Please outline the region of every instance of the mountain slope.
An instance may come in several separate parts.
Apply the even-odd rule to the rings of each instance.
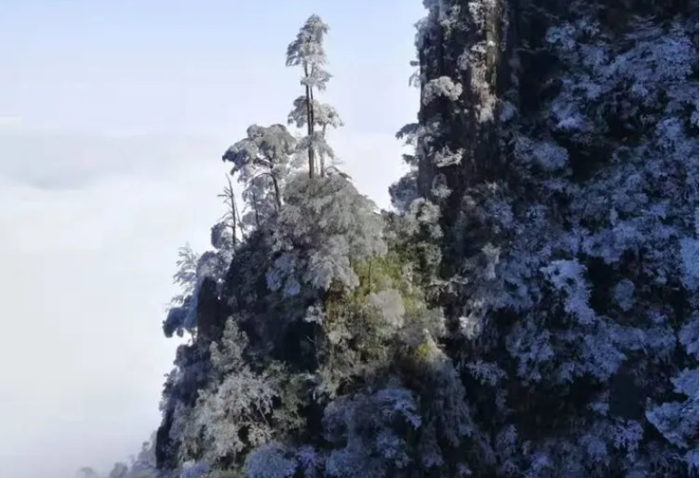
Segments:
[[[157,434],[156,460],[162,475],[278,477],[607,476],[690,476],[697,472],[698,297],[697,278],[697,4],[690,2],[433,1],[426,1],[428,16],[418,24],[417,43],[421,102],[418,122],[399,133],[416,150],[405,158],[413,170],[391,188],[397,212],[380,212],[338,171],[311,178],[301,172],[284,178],[282,191],[252,220],[241,243],[214,235],[214,250],[181,265],[190,287],[166,320],[166,333],[191,331],[193,340],[179,349],[175,368],[164,388],[163,422]]]

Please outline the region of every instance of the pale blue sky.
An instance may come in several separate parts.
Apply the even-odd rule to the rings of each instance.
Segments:
[[[298,72],[284,67],[285,48],[309,12],[318,12],[332,26],[327,45],[333,79],[327,95],[343,113],[349,130],[390,134],[397,128],[396,114],[411,115],[416,106],[394,91],[406,87],[409,60],[413,57],[413,25],[420,13],[419,0],[369,1],[254,1],[244,2],[216,0],[188,1],[109,1],[89,0],[12,1],[0,3],[0,91],[0,111],[30,128],[108,132],[196,131],[203,132],[230,130],[258,117],[261,122],[280,120],[299,88],[295,78]],[[382,114],[366,102],[371,97],[382,102],[388,113]]]
[[[221,153],[253,123],[283,122],[300,89],[295,71],[284,66],[285,48],[309,13],[318,13],[331,25],[327,48],[333,78],[324,99],[337,107],[347,125],[332,136],[332,142],[359,189],[387,207],[386,187],[401,174],[400,147],[392,136],[399,127],[415,118],[418,92],[408,86],[415,23],[423,14],[420,0],[307,1],[7,0],[0,2],[0,258],[0,286],[5,336],[0,353],[0,476],[24,478],[71,478],[79,465],[92,464],[101,469],[135,451],[159,422],[158,402],[164,374],[170,370],[176,341],[163,339],[160,329],[165,305],[176,290],[170,283],[178,246],[189,241],[200,251],[207,247],[208,229],[222,212],[216,195],[225,182]]]

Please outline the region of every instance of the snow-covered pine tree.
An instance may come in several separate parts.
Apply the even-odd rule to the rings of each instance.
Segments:
[[[238,174],[238,180],[246,185],[244,197],[248,202],[249,206],[255,210],[257,225],[263,220],[259,217],[264,214],[266,218],[270,211],[278,212],[282,205],[282,191],[291,166],[291,155],[294,151],[296,142],[294,138],[282,124],[275,124],[268,127],[252,125],[247,129],[247,137],[239,141],[230,147],[223,156],[222,160],[234,163],[231,174]],[[265,207],[259,203],[270,197],[273,201],[272,205]]]
[[[300,82],[306,93],[294,100],[293,109],[290,113],[288,119],[288,124],[295,124],[298,128],[307,127],[307,134],[298,144],[298,152],[306,152],[308,161],[309,177],[313,178],[316,173],[316,166],[315,157],[319,158],[318,174],[324,177],[326,168],[325,161],[326,156],[333,159],[334,155],[332,150],[326,141],[326,132],[328,125],[335,128],[343,125],[339,115],[332,106],[317,101],[314,96],[315,92],[324,90],[331,76],[324,68],[327,60],[323,44],[324,37],[328,30],[328,26],[319,16],[314,14],[309,17],[299,31],[296,38],[288,45],[286,62],[287,66],[301,66],[303,73]],[[321,130],[316,132],[315,126],[320,126]]]

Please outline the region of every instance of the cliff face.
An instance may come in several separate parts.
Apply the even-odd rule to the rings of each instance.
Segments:
[[[175,368],[166,385],[157,448],[158,465],[164,475],[277,477],[610,476],[691,476],[697,472],[698,362],[697,4],[693,2],[429,0],[416,37],[421,98],[418,122],[400,133],[415,147],[411,172],[391,189],[398,212],[378,215],[343,176],[292,180],[285,189],[283,206],[234,250],[213,252],[200,266],[198,288],[177,314],[197,318],[195,338],[179,350]]]
[[[493,455],[484,469],[503,477],[525,473],[529,476],[685,476],[697,467],[697,3],[691,2],[490,1],[426,1],[430,14],[419,26],[417,40],[423,101],[416,134],[418,191],[440,207],[443,232],[441,278],[446,282],[437,301],[444,308],[450,333],[444,344],[452,360],[465,365],[461,374],[479,427],[491,441]]]

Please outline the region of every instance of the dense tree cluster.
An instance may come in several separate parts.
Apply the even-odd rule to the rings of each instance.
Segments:
[[[410,171],[390,188],[394,212],[380,211],[326,160],[334,158],[325,130],[343,125],[335,109],[314,98],[329,82],[323,40],[329,28],[318,16],[311,15],[287,50],[287,65],[301,67],[304,95],[295,100],[287,122],[307,131],[297,138],[282,125],[254,126],[223,155],[243,188],[240,218],[231,183],[223,196],[229,212],[212,230],[212,250],[198,256],[186,247],[181,252],[175,279],[182,287],[163,325],[166,335],[189,333],[190,341],[180,347],[165,386],[151,476],[194,478],[432,477],[691,476],[698,472],[698,227],[697,4],[685,2],[425,0],[428,16],[417,24],[418,70],[413,81],[422,89],[418,121],[399,130]],[[139,477],[123,465],[114,476]]]

